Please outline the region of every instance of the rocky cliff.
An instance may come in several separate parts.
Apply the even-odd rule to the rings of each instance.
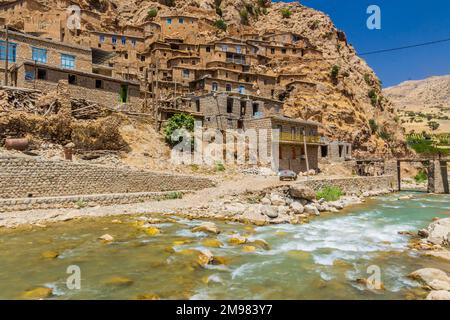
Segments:
[[[290,60],[286,59],[277,61],[269,66],[253,66],[253,71],[275,75],[286,73],[305,74],[305,80],[317,84],[317,91],[310,93],[291,91],[286,99],[285,112],[289,116],[318,121],[324,124],[323,133],[331,138],[353,142],[355,151],[360,153],[392,155],[405,152],[403,133],[397,123],[398,119],[391,103],[383,97],[379,80],[373,71],[356,53],[354,49],[347,41],[346,34],[335,27],[329,16],[323,13],[304,6],[297,2],[287,3],[272,3],[268,0],[96,0],[75,0],[82,8],[100,13],[102,18],[98,25],[90,25],[88,29],[112,30],[128,24],[136,24],[146,21],[149,9],[157,7],[159,16],[169,13],[181,13],[207,17],[213,20],[223,20],[227,26],[227,31],[220,30],[204,35],[208,39],[216,39],[227,35],[236,36],[243,33],[262,33],[266,31],[291,31],[306,37],[315,49],[323,51],[324,59],[316,60]],[[36,0],[45,3],[50,7],[57,0]]]

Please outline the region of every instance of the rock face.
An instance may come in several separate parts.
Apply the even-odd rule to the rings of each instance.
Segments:
[[[449,244],[450,228],[450,218],[445,218],[447,219],[440,219],[430,224],[427,230],[428,232],[428,236],[427,240],[432,243],[442,245]]]
[[[295,185],[290,187],[289,192],[290,196],[297,199],[304,199],[310,201],[316,199],[316,193],[310,188],[306,186],[299,185]]]
[[[431,291],[426,298],[426,300],[450,300],[450,292],[448,291],[442,290],[439,290],[435,291]]]
[[[438,269],[430,268],[425,268],[416,271],[410,274],[410,277],[423,283],[429,287],[434,290],[443,290],[450,291],[450,279],[444,271]]]

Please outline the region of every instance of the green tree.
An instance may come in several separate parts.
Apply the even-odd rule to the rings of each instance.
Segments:
[[[147,15],[148,18],[153,18],[157,16],[158,12],[159,11],[155,8],[152,8],[148,10]]]
[[[215,27],[221,30],[225,31],[227,30],[227,26],[226,22],[222,19],[219,19],[214,22]]]
[[[332,82],[336,82],[338,81],[338,77],[340,69],[341,68],[337,65],[334,65],[331,70],[331,71],[330,75],[332,80],[334,81]]]
[[[372,106],[376,106],[378,102],[378,96],[375,90],[376,89],[371,89],[368,94],[369,97],[371,101]]]
[[[283,18],[287,18],[286,19],[290,17],[292,14],[291,10],[288,8],[282,8],[280,11],[281,14]]]
[[[195,120],[193,116],[185,114],[176,114],[173,116],[168,120],[164,129],[165,138],[167,143],[173,146],[174,145],[178,143],[180,141],[173,141],[172,138],[172,134],[173,134],[175,130],[184,128],[185,129],[190,132],[193,132],[194,128],[194,122]]]
[[[249,22],[249,13],[247,9],[246,8],[242,8],[244,9],[241,9],[239,13],[240,13],[241,23],[246,24],[246,26]]]

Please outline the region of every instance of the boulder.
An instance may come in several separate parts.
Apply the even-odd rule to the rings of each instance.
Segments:
[[[197,258],[197,262],[200,266],[204,267],[209,264],[212,263],[213,259],[214,258],[212,252],[206,249],[200,252]]]
[[[450,251],[446,250],[441,250],[443,251],[427,251],[424,255],[431,256],[441,259],[446,260],[450,262]]]
[[[266,205],[267,206],[261,206],[261,213],[272,219],[277,218],[278,216],[278,212],[274,207]]]
[[[429,234],[427,240],[432,243],[435,244],[444,245],[449,244],[450,228],[450,218],[446,218],[444,219],[440,219],[436,221],[435,221],[428,226],[427,230]]]
[[[280,195],[275,194],[271,194],[270,197],[271,204],[274,206],[283,206],[287,203],[286,202]]]
[[[55,251],[46,251],[42,253],[42,257],[48,259],[54,259],[58,257],[59,255],[59,253]]]
[[[254,252],[256,251],[256,247],[255,246],[245,245],[244,247],[243,245],[242,251],[245,252],[249,253]]]
[[[316,215],[320,215],[320,213],[318,209],[313,204],[309,204],[305,206],[304,207],[304,212],[309,214]]]
[[[37,288],[26,291],[22,294],[22,298],[29,299],[42,299],[47,298],[53,295],[53,290],[50,288],[44,287],[41,287]]]
[[[424,229],[422,229],[418,231],[418,236],[422,238],[426,238],[430,235],[429,234],[428,230]]]
[[[146,234],[150,236],[154,236],[159,234],[161,233],[160,229],[159,229],[155,227],[148,227],[144,229]]]
[[[450,300],[450,292],[445,290],[437,290],[435,291],[431,291],[426,298],[426,300]]]
[[[304,212],[304,208],[302,204],[299,202],[292,202],[290,205],[290,207],[294,214],[302,214]]]
[[[261,199],[261,204],[266,205],[271,205],[271,200],[269,198],[265,197]]]
[[[202,241],[202,245],[207,247],[211,247],[218,248],[222,247],[223,245],[219,240],[215,239],[206,239]]]
[[[107,242],[110,242],[114,240],[114,239],[111,235],[107,234],[105,234],[101,236],[97,239]]]
[[[231,244],[238,245],[243,244],[247,242],[247,238],[244,237],[239,235],[233,235],[232,237],[228,239],[228,242]]]
[[[205,222],[198,226],[193,228],[192,231],[193,232],[203,232],[215,234],[219,234],[220,232],[220,231],[216,225],[214,223],[210,222]]]
[[[306,186],[298,185],[292,185],[291,187],[290,185],[289,193],[292,198],[300,199],[304,199],[310,201],[316,199],[316,194],[313,189],[310,188]]]
[[[289,207],[287,206],[278,206],[277,209],[278,215],[284,215],[288,213],[289,211]]]
[[[224,210],[230,213],[237,214],[235,215],[241,214],[245,212],[247,208],[244,204],[238,202],[234,203],[225,205]]]
[[[424,268],[418,270],[414,272],[409,275],[412,279],[418,280],[434,290],[450,290],[450,279],[444,271],[438,269],[430,268]]]

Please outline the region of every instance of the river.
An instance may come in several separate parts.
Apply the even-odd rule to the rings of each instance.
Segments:
[[[422,298],[427,294],[405,275],[421,267],[436,267],[449,273],[450,264],[435,258],[422,257],[406,248],[410,237],[397,233],[401,231],[415,231],[428,225],[434,217],[450,217],[450,196],[414,193],[412,200],[398,200],[399,193],[374,199],[335,214],[325,214],[304,225],[275,225],[259,227],[234,223],[216,222],[221,232],[218,236],[190,232],[192,228],[202,222],[171,216],[150,216],[169,220],[155,225],[161,230],[161,234],[150,236],[135,226],[140,216],[125,216],[76,220],[52,224],[47,227],[25,227],[14,230],[0,230],[0,299],[19,299],[24,291],[39,287],[53,288],[53,299],[133,299],[143,294],[154,294],[163,299],[409,299]],[[250,240],[263,239],[270,244],[270,251],[257,246],[255,252],[245,252],[242,245],[232,245],[227,241],[234,232],[245,236]],[[382,290],[370,290],[357,279],[370,277],[369,266],[379,268],[383,286]],[[72,265],[78,266],[81,273],[81,288],[69,290],[66,284],[67,268]],[[200,267],[195,263],[199,251],[208,248],[222,263]],[[218,239],[223,247],[206,247],[205,239]],[[106,233],[115,237],[112,243],[104,243],[97,238]],[[60,254],[56,259],[44,258],[41,254],[51,250]],[[117,277],[123,280],[118,285]]]

